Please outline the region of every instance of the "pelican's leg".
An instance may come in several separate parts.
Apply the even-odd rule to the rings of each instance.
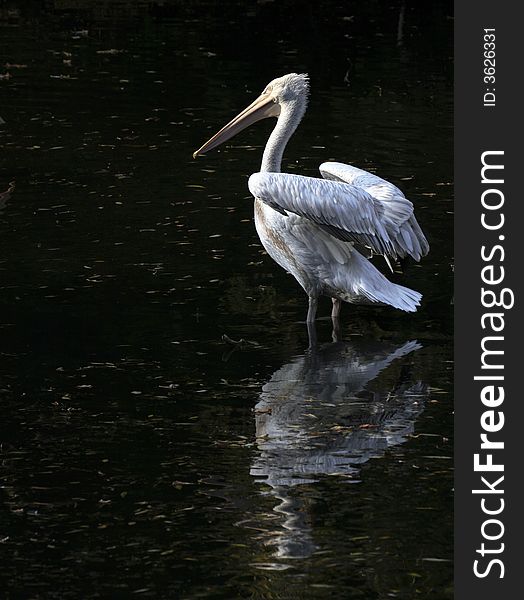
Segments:
[[[318,302],[318,298],[316,297],[309,296],[309,304],[306,322],[309,323],[313,323],[315,320]]]
[[[316,326],[314,322],[307,322],[307,326],[309,342],[309,348],[310,350],[314,350],[317,346],[317,337]]]
[[[332,311],[331,316],[333,320],[338,319],[339,319],[340,315],[341,308],[342,302],[341,300],[336,298],[332,298]]]
[[[332,324],[333,328],[332,333],[332,338],[333,342],[338,342],[340,333],[340,315],[342,302],[340,299],[332,298],[332,303],[333,303],[331,316],[332,318]]]
[[[332,334],[332,341],[337,343],[340,339],[340,320],[338,319],[332,319],[332,327],[333,325]]]

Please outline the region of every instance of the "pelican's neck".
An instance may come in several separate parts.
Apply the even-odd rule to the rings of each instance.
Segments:
[[[281,111],[276,124],[266,144],[263,155],[261,167],[261,172],[280,172],[283,153],[288,142],[295,131],[305,112],[307,100],[304,98],[297,98],[296,100],[282,104]]]

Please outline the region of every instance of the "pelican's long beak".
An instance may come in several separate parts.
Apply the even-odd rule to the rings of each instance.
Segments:
[[[278,117],[280,113],[280,106],[273,95],[268,92],[264,92],[252,103],[226,125],[204,144],[203,146],[193,153],[193,158],[215,148],[255,122],[268,117]]]

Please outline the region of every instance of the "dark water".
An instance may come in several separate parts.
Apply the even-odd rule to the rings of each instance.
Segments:
[[[8,2],[0,9],[0,132],[2,139],[0,191],[15,190],[0,197],[0,363],[1,439],[0,586],[4,598],[402,598],[450,598],[452,594],[452,246],[452,18],[448,4],[385,2],[162,3]],[[313,90],[308,114],[286,151],[284,170],[315,176],[322,160],[341,160],[375,171],[400,186],[413,203],[433,250],[420,264],[411,264],[397,280],[424,293],[424,304],[415,316],[377,307],[344,307],[341,342],[332,343],[329,318],[317,321],[319,349],[307,353],[306,298],[296,283],[263,253],[254,228],[246,177],[257,170],[270,123],[256,125],[219,151],[193,161],[190,153],[256,96],[270,79],[290,71],[309,71]],[[247,341],[239,347],[222,342],[222,334]],[[331,305],[326,298],[318,313],[327,318]]]

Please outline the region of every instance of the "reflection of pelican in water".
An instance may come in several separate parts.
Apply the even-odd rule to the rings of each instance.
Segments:
[[[389,447],[403,443],[414,430],[414,422],[423,409],[426,396],[426,385],[412,379],[410,366],[405,360],[400,362],[400,368],[385,379],[380,391],[369,391],[365,387],[392,363],[421,348],[415,340],[396,347],[392,343],[364,342],[337,342],[312,350],[280,368],[264,386],[255,410],[257,443],[260,452],[253,461],[251,474],[271,487],[270,493],[281,501],[276,511],[285,514],[284,532],[272,538],[271,544],[277,544],[277,557],[308,557],[315,548],[300,499],[300,489],[292,486],[313,482],[321,475],[343,475],[356,482],[360,466],[371,458],[382,456]]]

